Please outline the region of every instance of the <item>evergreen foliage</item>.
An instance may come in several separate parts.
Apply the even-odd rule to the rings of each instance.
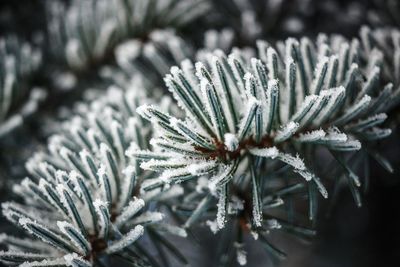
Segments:
[[[53,54],[66,62],[72,69],[80,71],[101,63],[112,55],[113,49],[118,43],[128,38],[146,39],[153,29],[171,27],[180,28],[204,14],[208,9],[208,4],[202,0],[188,0],[184,1],[168,0],[159,1],[155,0],[131,0],[127,1],[119,0],[106,1],[90,0],[84,1],[71,1],[68,6],[59,1],[49,2],[48,9],[49,16],[48,23],[48,41]]]
[[[15,36],[8,36],[0,39],[0,137],[9,132],[14,128],[22,123],[24,119],[36,111],[38,104],[42,101],[45,96],[43,90],[37,89],[31,90],[29,82],[28,82],[40,67],[42,59],[41,56],[41,51],[33,47],[27,43],[22,42]],[[17,111],[13,114],[16,109]]]
[[[31,154],[25,165],[26,177],[10,177],[13,187],[8,189],[2,207],[3,216],[15,227],[2,229],[0,259],[6,266],[120,266],[155,267],[193,264],[184,254],[180,239],[196,240],[196,230],[205,229],[215,235],[218,244],[210,245],[217,255],[215,266],[247,265],[249,251],[247,241],[253,239],[275,259],[287,258],[286,252],[271,239],[271,233],[288,233],[293,237],[308,240],[315,236],[320,202],[327,198],[334,204],[343,185],[350,191],[357,206],[362,207],[362,196],[369,187],[369,175],[361,175],[361,166],[367,174],[371,158],[389,172],[395,170],[380,148],[380,144],[397,127],[400,96],[400,32],[396,27],[396,17],[389,23],[381,16],[388,7],[399,8],[389,0],[368,10],[368,18],[349,18],[340,25],[357,25],[360,34],[349,36],[348,32],[331,34],[325,23],[311,29],[310,22],[322,4],[317,1],[270,1],[152,0],[75,0],[68,2],[58,1],[44,2],[46,31],[39,48],[15,35],[0,38],[0,138],[8,137],[18,140],[17,126],[32,128],[24,125],[25,118],[34,117],[39,128],[29,138],[43,141]],[[337,14],[342,6],[328,0],[322,13]],[[360,25],[364,20],[391,26],[374,28]],[[67,107],[51,107],[52,100]],[[67,99],[58,99],[64,95],[73,98],[72,106]],[[327,32],[309,32],[326,26]],[[352,3],[354,13],[362,7]],[[48,98],[41,110],[38,104]],[[299,36],[286,38],[288,33]]]
[[[138,164],[126,157],[124,153],[129,146],[145,148],[151,131],[135,114],[134,110],[138,102],[146,99],[146,95],[131,88],[125,92],[120,88],[111,87],[105,96],[94,101],[89,105],[84,104],[80,105],[74,118],[66,122],[62,132],[50,138],[48,150],[35,154],[27,163],[26,167],[31,176],[14,187],[13,191],[22,198],[22,203],[12,202],[3,203],[3,213],[7,219],[16,224],[44,243],[37,245],[38,241],[26,240],[4,234],[1,241],[9,246],[9,251],[1,253],[1,259],[8,264],[19,264],[27,261],[26,266],[51,266],[56,265],[89,266],[93,263],[102,262],[104,255],[115,255],[134,262],[135,266],[145,266],[138,257],[138,249],[131,246],[143,233],[145,228],[154,239],[158,239],[160,232],[171,232],[186,237],[185,230],[162,222],[164,215],[145,204],[157,200],[160,205],[170,198],[182,193],[182,189],[176,186],[169,191],[141,194],[138,188],[149,174],[138,169]]]

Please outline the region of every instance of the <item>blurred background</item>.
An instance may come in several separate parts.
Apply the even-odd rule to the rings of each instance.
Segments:
[[[290,257],[279,265],[286,267],[350,267],[400,266],[398,258],[400,251],[400,128],[398,125],[392,136],[380,144],[385,155],[396,169],[392,175],[371,160],[370,183],[370,191],[364,196],[363,207],[357,208],[348,189],[341,192],[337,203],[330,209],[327,202],[321,205],[320,219],[317,226],[318,234],[313,243],[305,245],[299,241],[283,237],[279,241]],[[249,0],[251,6],[256,7],[256,20],[260,21],[261,29],[261,36],[274,40],[288,37],[305,35],[315,37],[319,32],[339,33],[349,37],[358,35],[359,27],[365,24],[373,26],[400,26],[400,1],[370,0],[288,0],[277,10],[272,9],[278,1]],[[44,0],[0,0],[0,37],[12,33],[34,42],[40,42],[40,31],[46,29]],[[16,159],[13,155],[20,155],[21,149],[26,158],[36,147],[45,144],[45,138],[38,130],[38,122],[31,122],[15,132],[14,137],[7,137],[1,141],[4,145],[0,145],[0,179],[13,183],[24,177],[23,163],[25,158]],[[208,19],[223,29],[227,24],[237,25],[238,45],[251,45],[252,37],[246,36],[246,24],[237,24],[235,19],[240,11],[240,4],[233,4],[231,0],[214,0],[223,18],[211,14]],[[272,266],[264,250],[256,245],[248,249],[250,258],[261,259],[256,262],[250,262],[248,266]],[[212,258],[214,252],[200,249],[185,251],[194,266],[206,266],[204,261],[207,255]],[[54,96],[43,107],[44,111],[51,112],[57,109],[58,99]],[[0,201],[9,200],[9,186],[5,185],[0,193]],[[208,234],[200,242],[213,242],[213,237]],[[191,34],[194,41],[200,38],[194,29]],[[4,219],[1,218],[0,233],[5,231]],[[72,101],[79,96],[71,96]],[[250,19],[247,25],[252,25]],[[329,215],[325,210],[330,210]]]

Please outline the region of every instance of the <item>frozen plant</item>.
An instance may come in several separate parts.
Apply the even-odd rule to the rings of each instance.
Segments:
[[[154,256],[141,247],[137,241],[146,232],[150,241],[157,246],[158,251],[162,246],[174,251],[180,260],[185,261],[183,257],[163,235],[168,232],[181,236],[186,236],[185,230],[167,223],[163,222],[164,214],[154,209],[183,192],[179,185],[163,192],[157,191],[141,193],[138,189],[149,174],[140,170],[136,161],[126,157],[125,152],[128,146],[145,148],[151,131],[141,119],[134,114],[139,101],[146,101],[145,93],[132,88],[125,91],[112,86],[105,95],[90,103],[78,105],[75,117],[65,122],[60,133],[51,137],[47,150],[36,154],[27,162],[26,167],[30,175],[14,187],[14,192],[21,198],[21,202],[7,202],[2,204],[4,214],[9,221],[24,229],[33,238],[25,239],[3,234],[0,241],[8,247],[8,251],[1,251],[0,256],[1,261],[9,265],[36,266],[101,266],[110,264],[110,256],[120,258],[136,266],[156,265]],[[150,209],[147,203],[159,203]]]
[[[271,0],[53,0],[39,3],[44,12],[35,12],[35,25],[11,25],[13,10],[0,13],[1,28],[20,29],[16,34],[31,36],[30,29],[40,25],[45,27],[40,51],[15,36],[0,39],[0,176],[4,178],[2,213],[11,224],[0,236],[0,262],[8,266],[118,266],[157,267],[189,264],[183,254],[193,255],[197,249],[181,237],[197,237],[197,231],[216,242],[208,242],[210,257],[201,256],[189,263],[215,266],[252,265],[255,260],[265,265],[270,259],[253,258],[249,244],[264,247],[273,260],[286,258],[285,245],[278,246],[281,232],[307,241],[315,235],[320,202],[326,197],[334,205],[342,188],[351,192],[357,206],[362,206],[362,194],[368,190],[370,159],[374,159],[389,172],[395,171],[381,150],[382,140],[390,135],[397,123],[400,98],[400,34],[398,29],[361,27],[358,36],[355,31],[365,20],[395,26],[399,21],[394,15],[399,6],[394,0],[371,0],[365,5],[359,1]],[[36,108],[45,95],[34,86],[46,88],[48,99],[38,113]],[[18,131],[10,132],[28,118],[33,118]],[[278,39],[291,34],[300,38]],[[318,33],[340,30],[339,34]],[[37,13],[46,15],[40,20]]]
[[[64,60],[73,70],[78,71],[86,70],[93,65],[99,64],[113,56],[115,46],[125,40],[133,38],[146,39],[152,30],[169,27],[180,28],[188,24],[206,12],[209,6],[205,0],[185,0],[181,1],[169,0],[110,0],[89,0],[79,1],[75,0],[66,5],[60,1],[48,2],[48,43],[55,56]]]
[[[155,30],[149,34],[148,40],[144,41],[137,39],[132,39],[122,43],[116,47],[115,52],[116,61],[118,66],[114,67],[110,65],[103,67],[100,71],[100,75],[104,78],[111,80],[115,83],[120,84],[125,84],[134,77],[140,77],[143,81],[146,87],[159,86],[163,85],[163,77],[168,73],[171,66],[178,65],[185,59],[190,59],[201,58],[211,50],[220,49],[227,52],[231,49],[234,37],[233,31],[229,29],[224,29],[220,31],[214,30],[205,31],[203,48],[196,51],[190,41],[186,40],[170,29],[165,30]]]
[[[27,43],[22,42],[15,36],[0,37],[0,137],[13,129],[23,123],[24,119],[36,111],[38,105],[43,99],[45,95],[43,90],[37,89],[30,90],[31,88],[30,80],[40,67],[42,62],[42,56],[40,51]]]
[[[251,202],[242,205],[251,209],[251,232],[267,228],[264,218],[262,179],[270,170],[268,166],[270,162],[279,162],[304,179],[308,184],[311,207],[316,199],[318,190],[325,199],[329,193],[315,173],[315,147],[322,146],[332,153],[338,165],[343,167],[351,190],[357,203],[361,203],[358,189],[361,184],[359,177],[353,172],[343,156],[347,153],[354,153],[369,144],[388,136],[392,130],[378,127],[388,118],[384,112],[392,99],[386,93],[392,94],[390,83],[383,88],[380,82],[380,67],[373,57],[366,63],[359,60],[359,41],[355,39],[348,43],[338,36],[330,38],[321,34],[315,43],[304,37],[300,41],[292,38],[277,43],[276,48],[263,41],[258,42],[258,58],[250,57],[251,53],[236,49],[228,56],[219,50],[209,54],[206,61],[193,64],[187,60],[181,62],[181,68],[173,67],[165,79],[165,83],[184,112],[184,116],[176,117],[162,111],[153,105],[144,105],[136,109],[140,115],[151,122],[155,131],[155,137],[150,140],[153,150],[128,149],[128,156],[141,160],[142,169],[160,172],[159,176],[142,184],[141,190],[145,192],[160,187],[165,189],[177,184],[200,177],[206,177],[206,192],[185,225],[190,225],[209,209],[212,197],[218,199],[215,224],[210,227],[216,231],[224,228],[234,198],[240,198],[237,192],[251,193],[250,199],[238,201]]]
[[[393,83],[394,90],[399,94],[400,82],[400,31],[395,28],[383,28],[371,29],[367,26],[362,26],[359,33],[362,45],[362,51],[364,59],[371,57],[382,67],[383,77],[385,81]],[[400,96],[396,95],[396,100],[400,100]],[[398,104],[394,100],[393,105]]]

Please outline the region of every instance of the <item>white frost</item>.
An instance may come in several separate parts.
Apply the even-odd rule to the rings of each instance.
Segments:
[[[144,227],[141,225],[137,225],[137,226],[125,235],[119,240],[115,242],[108,246],[107,250],[106,248],[106,253],[112,254],[113,253],[120,251],[133,243],[144,234]]]
[[[133,200],[129,202],[128,206],[125,207],[120,215],[116,218],[115,223],[116,226],[119,227],[125,223],[136,214],[145,206],[145,202],[141,199],[134,197],[134,199]]]
[[[250,153],[256,156],[264,157],[273,159],[277,157],[279,154],[279,150],[275,147],[270,147],[268,148],[254,148],[250,149]]]

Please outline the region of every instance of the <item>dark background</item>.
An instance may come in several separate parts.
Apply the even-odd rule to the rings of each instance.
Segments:
[[[305,246],[301,243],[289,241],[282,244],[290,257],[280,265],[287,267],[291,266],[296,267],[306,266],[311,267],[351,267],[400,266],[399,254],[400,250],[400,152],[400,129],[398,125],[392,136],[380,144],[384,153],[391,161],[395,170],[393,174],[387,172],[375,162],[371,160],[371,184],[369,192],[364,197],[364,204],[362,208],[356,208],[349,190],[344,189],[329,217],[321,208],[319,223],[317,227],[319,233],[312,244]],[[301,9],[296,6],[297,1],[293,0],[284,5],[283,15],[288,14],[304,21],[303,33],[313,37],[320,31],[332,33],[336,32],[349,36],[356,36],[360,25],[364,24],[393,25],[398,25],[392,14],[384,15],[385,21],[374,21],[374,16],[366,11],[372,10],[376,13],[389,12],[379,4],[385,1],[320,1],[307,1],[307,6]],[[32,39],[35,33],[45,28],[45,13],[43,5],[44,0],[0,0],[0,37],[10,33],[15,33],[27,39]],[[16,143],[13,149],[18,149],[18,145],[28,144],[32,140],[40,139],[34,130],[38,125],[27,125],[28,129],[20,129],[15,133],[22,136]],[[267,266],[262,259],[267,255],[258,248],[250,249],[249,255],[260,254],[256,262],[250,262],[249,266]],[[299,34],[282,31],[277,27],[272,27],[268,33],[271,37],[282,38]],[[15,151],[0,149],[0,158]],[[0,197],[2,201],[8,199],[7,191],[2,191]],[[23,174],[15,173],[7,179],[19,179],[24,177],[15,177]],[[193,258],[195,262],[204,256],[194,255]],[[7,227],[2,220],[1,226],[3,232]],[[7,163],[13,165],[22,163],[12,161]],[[5,166],[0,166],[0,172],[4,171]],[[256,4],[261,1],[251,1]],[[258,15],[263,16],[263,11]]]

